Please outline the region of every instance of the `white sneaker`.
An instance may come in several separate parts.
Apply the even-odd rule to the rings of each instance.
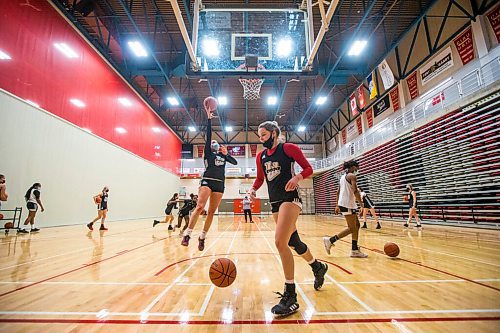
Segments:
[[[331,253],[331,247],[336,246],[330,242],[330,238],[328,237],[323,237],[324,246],[327,253],[329,256]]]
[[[352,250],[351,253],[350,257],[355,258],[367,258],[368,256],[368,255],[362,252],[358,249],[359,250]]]

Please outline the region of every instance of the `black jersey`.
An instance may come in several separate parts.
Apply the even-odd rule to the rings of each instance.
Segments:
[[[183,206],[179,209],[179,215],[183,215],[184,216],[189,215],[189,212],[195,208],[197,203],[194,201],[190,199],[185,199],[184,202]]]
[[[167,207],[166,207],[165,211],[167,215],[170,214],[170,213],[174,208],[177,209],[177,202],[173,200],[167,203]]]
[[[98,204],[98,209],[100,210],[104,210],[108,209],[107,203],[108,199],[108,195],[107,192],[102,192],[100,196],[101,198],[101,203]]]
[[[294,166],[295,160],[284,153],[284,145],[280,142],[272,155],[268,155],[268,149],[264,150],[262,153],[260,162],[263,170],[268,187],[269,199],[271,203],[275,202],[284,201],[299,197],[297,190],[286,192],[285,187],[289,180],[295,175]]]
[[[208,119],[207,130],[207,134],[205,147],[204,152],[204,157],[205,171],[203,175],[203,179],[208,179],[220,181],[224,182],[225,178],[225,167],[226,161],[232,164],[237,165],[237,161],[233,157],[229,155],[225,155],[219,152],[216,153],[212,151],[211,146],[211,119]]]
[[[409,197],[408,195],[409,201],[409,206],[410,208],[414,206],[417,207],[417,197],[416,192],[412,190],[412,191],[409,192]],[[415,202],[413,202],[413,193],[415,193]]]

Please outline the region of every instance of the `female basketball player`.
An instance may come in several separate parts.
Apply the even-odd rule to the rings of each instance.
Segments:
[[[34,228],[35,218],[36,214],[38,210],[38,206],[40,206],[42,212],[44,212],[44,207],[41,201],[40,195],[41,189],[41,183],[34,183],[27,191],[25,195],[25,199],[27,204],[27,208],[29,212],[27,217],[24,223],[24,226],[31,224],[31,232],[37,232],[41,229],[37,228]],[[28,231],[24,228],[18,230],[18,233],[28,233]]]
[[[357,208],[356,201],[360,204],[360,208],[364,210],[363,200],[361,199],[357,185],[357,179],[356,175],[359,168],[358,162],[354,161],[344,162],[344,172],[341,177],[339,183],[339,188],[337,192],[337,202],[335,210],[335,214],[342,213],[346,219],[348,227],[333,237],[324,237],[323,240],[326,252],[330,255],[330,250],[336,241],[352,233],[352,246],[350,256],[354,258],[365,258],[369,256],[359,250],[358,243],[358,239],[360,224],[356,211]]]
[[[181,228],[182,221],[184,218],[184,226],[180,231],[178,236],[182,236],[186,229],[188,228],[190,213],[197,205],[198,196],[191,193],[190,196],[191,199],[188,199],[184,200],[184,204],[179,210],[177,228]]]
[[[409,193],[408,197],[409,201],[408,200],[409,206],[409,217],[407,221],[404,225],[405,228],[408,228],[413,216],[415,217],[417,225],[416,226],[419,231],[421,228],[421,222],[418,215],[417,208],[417,197],[416,192],[411,184],[406,185],[406,189]]]
[[[173,217],[172,211],[174,208],[177,209],[177,203],[181,201],[178,200],[178,193],[174,193],[173,197],[167,202],[167,206],[165,210],[166,217],[163,223],[169,223],[168,230],[174,230],[175,232],[175,224],[173,228],[172,226],[172,222],[174,219],[174,215]],[[159,221],[154,219],[153,226],[154,228],[158,223],[162,223]]]
[[[213,116],[212,112],[216,111],[216,104],[211,106],[204,102],[208,117],[207,133],[204,155],[205,171],[202,178],[198,194],[198,200],[197,205],[190,219],[189,225],[185,232],[181,245],[188,246],[192,231],[194,228],[200,215],[204,209],[205,205],[209,200],[209,205],[206,219],[204,224],[202,233],[198,239],[199,242],[198,249],[203,252],[206,234],[211,226],[214,214],[221,201],[224,192],[225,174],[225,167],[226,161],[237,166],[237,162],[233,157],[229,155],[226,147],[219,145],[216,140],[211,140],[211,120]]]
[[[364,208],[360,210],[360,217],[363,216],[364,222],[363,226],[360,228],[367,228],[367,215],[368,211],[369,211],[372,217],[376,220],[377,224],[376,229],[381,229],[381,226],[377,215],[376,214],[375,210],[375,206],[371,199],[368,196],[361,188],[359,188],[360,196],[363,202],[363,204]]]
[[[0,174],[0,209],[1,207],[1,202],[3,201],[7,201],[8,199],[8,195],[6,191],[6,179],[4,175],[2,174]]]
[[[97,203],[98,215],[93,221],[87,224],[88,229],[92,231],[93,229],[93,223],[100,219],[101,219],[101,225],[99,229],[100,230],[104,230],[104,231],[108,230],[104,225],[105,220],[107,216],[108,208],[108,195],[109,189],[106,185],[100,194],[98,194],[94,197],[94,201]],[[95,199],[100,198],[100,202]]]
[[[255,198],[256,192],[266,180],[268,186],[269,200],[272,206],[273,217],[276,223],[275,236],[275,244],[280,255],[285,277],[285,287],[280,302],[271,309],[272,313],[282,317],[298,311],[297,295],[295,291],[294,272],[294,259],[290,247],[311,265],[315,279],[314,287],[317,291],[322,287],[328,266],[316,260],[312,255],[306,244],[301,240],[297,231],[296,223],[302,208],[302,203],[297,189],[299,181],[312,175],[312,168],[298,146],[292,143],[279,143],[280,130],[277,122],[267,121],[259,125],[258,132],[259,138],[266,149],[258,153],[256,158],[257,170],[257,177],[250,191],[251,198]],[[300,174],[295,175],[294,168],[295,161],[304,169]]]

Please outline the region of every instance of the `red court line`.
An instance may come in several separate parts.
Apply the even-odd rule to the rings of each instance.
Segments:
[[[69,274],[74,272],[103,262],[109,260],[138,249],[157,243],[159,241],[164,240],[172,236],[161,238],[151,243],[144,244],[140,246],[121,252],[110,257],[86,264],[83,264],[83,266],[67,271],[36,282],[14,289],[4,293],[0,294],[0,297],[2,297],[21,290],[34,286],[53,279]]]
[[[154,276],[158,276],[162,274],[163,272],[171,267],[187,261],[193,260],[201,258],[211,257],[218,256],[242,255],[276,255],[273,253],[250,253],[246,252],[244,253],[233,253],[215,254],[200,256],[188,258],[172,263],[165,267],[161,270],[157,272]],[[346,273],[348,274],[352,274],[351,272],[336,264],[325,260],[317,259],[320,261],[322,261],[332,265],[340,269]]]
[[[454,277],[464,280],[471,283],[475,284],[495,290],[500,292],[500,288],[498,288],[476,281],[472,280],[468,278],[461,276],[445,271],[436,268],[417,262],[401,258],[397,258],[397,260],[399,260],[416,265],[445,274]],[[379,254],[383,254],[385,253],[378,249],[373,249],[362,246],[360,247]],[[342,242],[349,243],[348,241],[342,240],[341,239]]]
[[[209,320],[205,321],[201,320],[189,321],[167,320],[110,320],[88,319],[39,319],[29,318],[25,319],[7,318],[0,318],[0,323],[11,323],[66,324],[115,324],[138,325],[142,324],[153,325],[246,325],[304,324],[340,324],[344,323],[348,324],[361,323],[380,323],[403,322],[449,322],[472,321],[500,321],[500,317],[409,317],[405,318],[356,318],[334,319],[319,319],[305,320],[301,319],[297,320],[288,319],[265,321],[267,320],[236,320],[231,322],[227,322],[222,320]]]

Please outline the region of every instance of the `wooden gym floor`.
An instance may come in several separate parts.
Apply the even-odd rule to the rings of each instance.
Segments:
[[[215,218],[203,253],[197,250],[197,237],[203,220],[199,221],[189,248],[180,246],[181,239],[176,232],[168,232],[165,223],[153,228],[151,219],[108,223],[110,231],[89,233],[83,225],[42,229],[38,234],[0,236],[0,332],[299,332],[500,332],[500,232],[424,225],[424,231],[404,230],[399,223],[383,222],[383,229],[375,231],[373,223],[361,230],[360,244],[369,256],[366,260],[349,258],[350,236],[338,242],[331,256],[326,255],[321,236],[335,234],[346,225],[342,217],[300,216],[299,233],[316,257],[330,264],[326,282],[321,291],[313,291],[313,276],[308,265],[299,256],[295,259],[300,311],[284,319],[273,319],[269,309],[278,301],[273,291],[282,291],[284,281],[280,262],[274,244],[274,223],[271,216],[264,216],[255,224],[245,224],[242,217],[224,216]],[[224,289],[213,287],[208,277],[208,268],[215,258],[226,256],[236,263],[238,275],[234,284]],[[402,251],[398,259],[390,259],[380,251],[388,240],[397,243]]]

